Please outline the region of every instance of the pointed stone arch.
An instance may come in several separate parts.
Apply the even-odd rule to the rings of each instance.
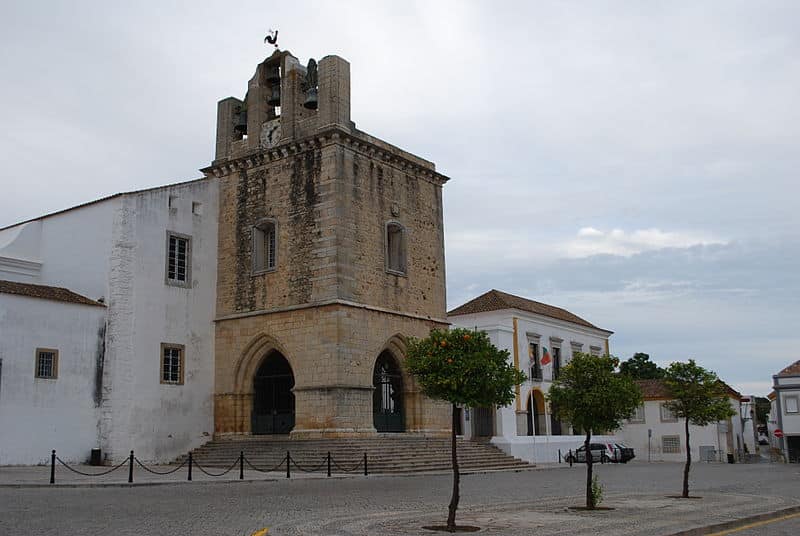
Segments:
[[[279,352],[287,361],[292,369],[296,372],[297,368],[292,358],[280,341],[274,337],[264,333],[255,336],[244,348],[236,363],[234,371],[234,392],[241,394],[253,394],[253,379],[258,369],[266,357],[273,351]]]
[[[369,370],[371,375],[370,382],[376,389],[375,376],[375,367],[383,356],[389,354],[397,365],[402,382],[401,392],[403,419],[403,432],[415,432],[421,430],[423,421],[421,412],[422,404],[422,396],[415,380],[408,372],[405,365],[405,359],[408,348],[408,338],[401,333],[395,333],[387,339],[379,350],[374,354],[372,366]],[[375,410],[375,393],[373,399],[373,421]]]

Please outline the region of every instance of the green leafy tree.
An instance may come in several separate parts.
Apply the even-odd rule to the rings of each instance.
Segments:
[[[485,333],[458,328],[448,331],[432,330],[428,338],[410,340],[405,363],[409,372],[415,376],[423,392],[431,398],[449,402],[452,407],[451,449],[453,473],[453,487],[446,528],[453,533],[456,529],[455,518],[459,500],[459,487],[460,479],[457,456],[456,430],[458,425],[458,406],[478,407],[505,406],[514,400],[514,387],[525,381],[525,375],[510,363],[508,351],[496,349]]]
[[[683,474],[682,498],[689,498],[689,474],[691,466],[691,452],[689,424],[703,426],[730,418],[736,413],[731,406],[725,386],[719,379],[715,373],[696,364],[691,358],[688,362],[674,362],[666,370],[664,381],[670,393],[671,400],[664,405],[677,417],[684,420],[686,440],[686,461]]]
[[[589,354],[577,353],[561,372],[550,388],[548,395],[552,407],[558,407],[559,416],[585,432],[585,442],[587,475],[586,482],[586,508],[593,509],[596,505],[592,487],[593,462],[590,448],[592,432],[600,430],[610,432],[619,428],[625,418],[629,418],[642,401],[642,393],[633,379],[628,376],[614,373],[619,360],[611,356],[593,356]]]
[[[765,425],[767,424],[768,418],[771,408],[771,404],[768,398],[764,397],[755,397],[755,404],[756,420],[758,424]]]
[[[650,360],[649,354],[637,352],[629,359],[621,363],[619,368],[620,372],[634,379],[660,379],[664,377],[665,370]]]

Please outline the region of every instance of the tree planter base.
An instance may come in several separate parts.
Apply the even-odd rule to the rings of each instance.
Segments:
[[[600,506],[596,506],[593,508],[589,508],[585,506],[572,506],[567,508],[570,510],[585,511],[609,511],[616,509],[612,507]]]
[[[680,499],[702,499],[702,497],[698,496],[693,496],[691,495],[687,497],[683,497],[682,495],[669,495],[671,496],[667,496],[667,498]]]
[[[438,525],[434,526],[423,526],[423,529],[432,531],[449,532],[477,532],[481,530],[481,528],[476,526],[461,525],[457,525],[454,530],[450,530],[446,525]]]

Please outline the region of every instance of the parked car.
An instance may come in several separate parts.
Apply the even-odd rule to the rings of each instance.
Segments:
[[[593,462],[608,463],[612,462],[626,463],[635,457],[634,449],[620,443],[590,443],[590,449]],[[586,463],[586,453],[585,446],[582,445],[575,450],[569,452],[565,457],[566,461],[572,463]]]

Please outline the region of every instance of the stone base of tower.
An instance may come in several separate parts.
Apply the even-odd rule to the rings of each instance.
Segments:
[[[217,436],[236,434],[289,434],[292,439],[375,437],[386,431],[429,436],[443,436],[450,433],[450,405],[426,398],[419,390],[414,378],[404,370],[406,337],[424,337],[439,323],[405,315],[336,303],[311,307],[219,320],[216,329],[216,355],[215,432]],[[381,387],[376,378],[376,368],[379,357],[395,364],[393,383]],[[376,415],[376,410],[381,404],[400,409],[385,421]]]

